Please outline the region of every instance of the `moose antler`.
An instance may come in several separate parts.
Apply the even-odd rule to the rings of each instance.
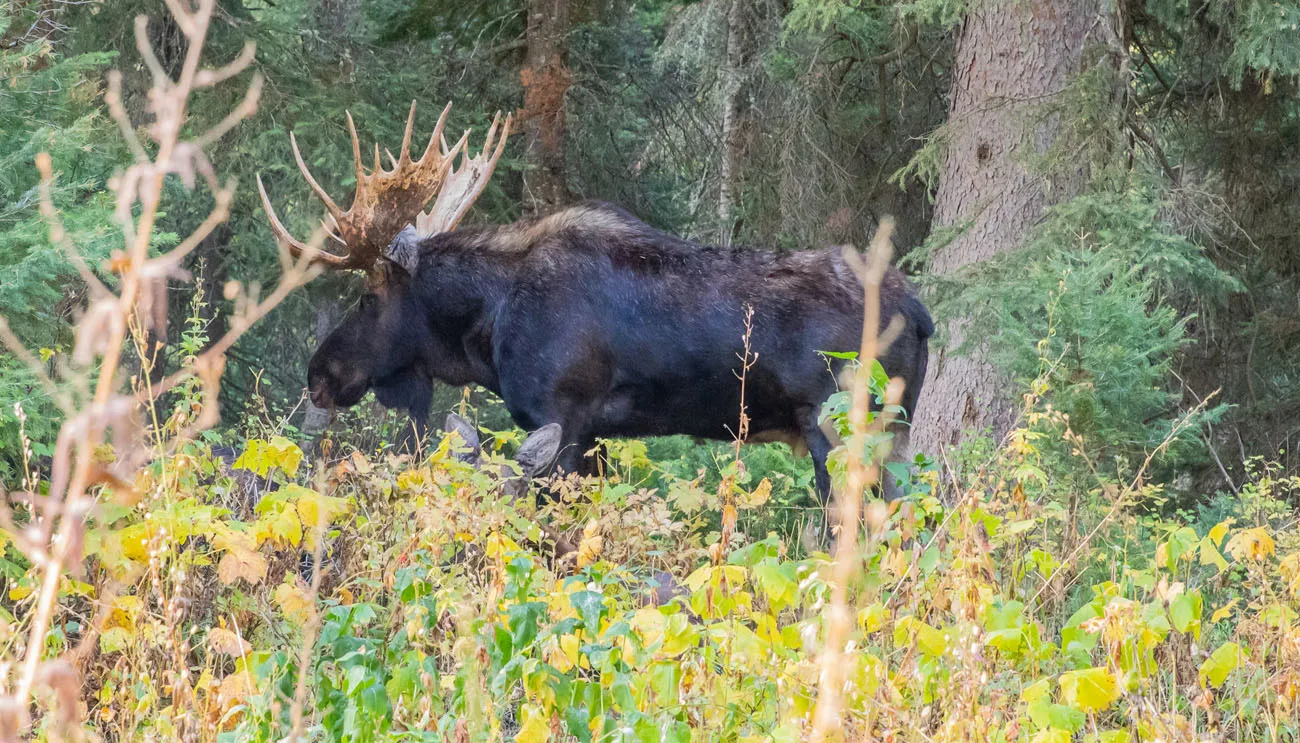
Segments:
[[[356,189],[352,204],[347,211],[342,210],[312,176],[291,133],[291,146],[300,171],[328,211],[325,227],[328,235],[348,250],[342,255],[320,251],[293,237],[276,215],[259,176],[258,184],[263,206],[270,220],[274,236],[296,257],[307,255],[312,261],[333,269],[373,269],[378,258],[396,235],[413,222],[429,226],[448,225],[442,229],[453,228],[481,191],[503,149],[509,126],[509,116],[496,150],[490,158],[485,159],[486,150],[477,158],[465,157],[459,170],[452,169],[455,158],[467,145],[469,130],[450,148],[442,134],[452,104],[445,106],[421,158],[413,161],[409,153],[416,106],[413,100],[398,158],[388,154],[393,169],[385,170],[380,161],[379,145],[375,145],[375,165],[368,174],[363,166],[358,137],[350,112],[347,116],[356,170]],[[438,200],[428,216],[420,212],[436,195]],[[489,147],[496,133],[497,124],[496,119],[487,136]]]
[[[446,174],[442,187],[432,208],[427,212],[417,215],[415,219],[415,231],[421,236],[428,236],[453,230],[484,189],[494,170],[504,150],[510,131],[512,119],[508,113],[503,122],[499,111],[494,117],[479,155],[475,157],[470,156],[468,146],[463,152],[459,168],[453,168]],[[499,133],[499,138],[493,150],[493,143]]]

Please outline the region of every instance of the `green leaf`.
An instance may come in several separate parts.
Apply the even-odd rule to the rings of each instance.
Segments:
[[[123,627],[114,627],[104,631],[99,638],[100,651],[108,655],[122,650],[129,646],[130,642],[133,638],[132,632]]]
[[[1199,639],[1203,606],[1203,599],[1198,591],[1185,591],[1174,598],[1170,605],[1169,611],[1171,623],[1176,630],[1183,634],[1191,633],[1195,637]]]
[[[600,621],[604,607],[602,594],[591,591],[581,591],[569,595],[571,605],[578,613],[591,638],[595,638],[600,626]]]
[[[1224,683],[1231,672],[1240,666],[1244,658],[1244,654],[1239,645],[1233,642],[1227,642],[1214,651],[1211,655],[1199,668],[1198,678],[1203,686],[1207,683],[1214,688],[1219,688]]]
[[[759,589],[767,599],[773,611],[778,612],[792,604],[796,598],[798,585],[794,578],[795,568],[794,562],[782,565],[764,564],[756,565],[753,569],[754,580]]]

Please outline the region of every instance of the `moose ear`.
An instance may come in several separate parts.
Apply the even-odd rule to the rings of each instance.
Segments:
[[[400,267],[410,276],[415,276],[419,255],[419,246],[422,238],[413,225],[408,225],[392,240],[384,252],[383,257],[393,264]]]
[[[516,455],[515,459],[527,477],[534,477],[544,472],[554,461],[560,449],[562,429],[559,423],[551,423],[538,429],[527,436]]]
[[[474,426],[457,414],[452,413],[447,416],[444,428],[445,433],[450,434],[454,432],[458,435],[467,448],[467,451],[463,450],[455,455],[458,460],[468,462],[476,461],[480,454],[480,438],[477,430]]]

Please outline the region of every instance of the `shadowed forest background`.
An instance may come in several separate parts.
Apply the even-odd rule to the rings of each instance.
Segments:
[[[227,214],[137,305],[121,362],[130,391],[148,390],[190,369],[232,329],[243,333],[222,355],[217,424],[186,449],[162,445],[205,409],[199,386],[169,385],[141,417],[153,443],[126,500],[122,480],[98,480],[83,569],[47,560],[30,539],[59,460],[63,386],[100,368],[103,349],[85,350],[86,309],[130,272],[121,227],[150,211],[119,192],[135,151],[109,110],[111,70],[120,70],[120,106],[145,136],[157,77],[182,75],[192,38],[161,2],[0,1],[0,318],[0,489],[7,493],[0,642],[20,691],[45,688],[25,729],[47,739],[151,739],[521,740],[1192,740],[1300,740],[1300,537],[1300,4],[1289,0],[914,0],[641,0],[218,0],[206,33],[205,61],[221,65],[255,43],[248,68],[191,96],[179,135],[198,140],[213,173],[238,185],[225,205],[202,168],[167,176],[148,248],[163,257],[219,210]],[[782,445],[707,445],[684,438],[608,443],[603,473],[541,511],[580,547],[576,567],[562,569],[531,548],[537,514],[501,494],[508,478],[455,460],[436,436],[428,460],[392,457],[404,418],[369,401],[332,419],[305,398],[306,360],[365,289],[358,276],[322,274],[245,330],[242,315],[287,272],[256,193],[258,174],[290,231],[309,235],[324,214],[293,162],[290,131],[327,192],[345,196],[355,184],[345,113],[355,119],[363,148],[398,143],[413,99],[417,141],[451,100],[450,132],[470,128],[479,143],[496,111],[513,112],[517,129],[467,224],[502,224],[593,198],[622,206],[655,227],[703,242],[791,250],[849,243],[863,249],[890,219],[894,258],[915,280],[939,327],[907,454],[904,499],[868,507],[851,577],[810,541],[811,467]],[[457,410],[496,434],[490,456],[514,452],[523,437],[488,392],[440,386],[432,420]],[[626,597],[647,572],[685,584],[681,614]],[[187,573],[201,589],[185,619],[171,611]],[[837,658],[847,661],[843,692],[823,691]],[[103,462],[126,461],[117,439],[94,452]],[[828,602],[854,610],[848,625],[822,613]],[[839,399],[827,415],[844,428],[849,404]],[[250,84],[259,90],[255,108],[237,109]],[[35,671],[66,659],[72,676]],[[43,198],[40,153],[54,164]]]
[[[1044,357],[1056,362],[1053,402],[1099,443],[1126,457],[1161,438],[1174,418],[1218,391],[1179,463],[1186,491],[1234,487],[1249,456],[1278,457],[1290,469],[1300,413],[1300,320],[1296,227],[1300,206],[1294,7],[1271,3],[1139,3],[1095,13],[1085,36],[1021,61],[1024,71],[990,68],[977,74],[1007,80],[953,97],[954,56],[961,47],[996,49],[992,33],[960,3],[722,2],[685,3],[331,2],[221,3],[209,44],[218,55],[257,42],[256,67],[267,79],[257,114],[211,151],[215,170],[240,182],[228,221],[185,261],[201,294],[196,311],[216,338],[229,312],[225,282],[266,283],[277,266],[275,246],[251,184],[259,171],[292,227],[305,235],[321,215],[292,162],[286,134],[292,130],[326,188],[345,195],[352,179],[344,112],[350,109],[366,141],[396,142],[410,100],[423,101],[417,131],[429,124],[442,101],[455,101],[452,125],[483,128],[496,110],[517,111],[523,126],[471,219],[493,225],[583,199],[610,200],[664,230],[703,240],[785,248],[865,243],[881,217],[896,219],[895,250],[924,286],[936,317],[971,322],[999,374],[979,392],[999,395],[971,418],[949,378],[932,381],[918,431],[924,443],[947,442],[956,428],[1008,427],[1007,414]],[[35,152],[50,150],[61,173],[53,199],[94,266],[111,251],[104,189],[125,152],[99,98],[108,67],[123,67],[125,106],[139,109],[145,71],[134,59],[133,18],[150,3],[9,3],[5,30],[0,233],[4,284],[0,307],[21,339],[50,358],[66,351],[81,287],[69,265],[47,249],[35,198]],[[358,283],[327,275],[294,296],[235,346],[220,398],[228,425],[240,421],[252,399],[310,430],[302,397],[306,358],[359,293]],[[17,432],[12,403],[25,403],[38,441],[58,422],[15,360],[3,357],[3,458],[12,477]],[[175,198],[160,220],[159,246],[206,217],[212,199],[169,182]],[[178,66],[186,43],[173,24],[158,18],[148,29],[164,69]],[[195,283],[175,282],[168,293],[169,333],[183,333]],[[212,91],[189,108],[195,128],[223,117],[231,101]],[[1052,345],[1038,349],[1054,302]],[[1039,141],[1026,149],[1018,137],[1030,127]],[[460,393],[447,390],[439,404],[449,409]],[[968,50],[965,65],[993,65]]]

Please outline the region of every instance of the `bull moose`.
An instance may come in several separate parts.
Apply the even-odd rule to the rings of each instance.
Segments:
[[[814,459],[816,489],[823,501],[831,490],[826,458],[833,445],[817,422],[822,405],[836,389],[836,374],[843,361],[821,353],[857,350],[865,321],[863,284],[837,249],[778,252],[703,245],[659,231],[613,205],[592,202],[505,226],[457,230],[460,220],[483,189],[503,150],[511,119],[494,119],[480,154],[470,156],[466,135],[449,147],[442,135],[450,105],[442,113],[422,157],[413,161],[409,149],[416,105],[412,104],[399,156],[383,167],[376,144],[374,169],[365,171],[353,119],[347,116],[356,164],[356,194],[347,212],[337,206],[309,172],[291,134],[292,148],[300,170],[327,209],[326,232],[348,252],[339,255],[314,249],[291,235],[276,216],[259,177],[259,190],[276,239],[292,253],[331,268],[366,270],[370,291],[320,346],[308,365],[309,395],[318,407],[353,406],[371,389],[383,405],[408,409],[418,428],[425,426],[434,379],[453,385],[478,384],[500,396],[517,425],[529,430],[557,422],[564,433],[557,464],[564,471],[582,471],[596,438],[682,434],[728,440],[735,436],[742,403],[741,363],[747,334],[751,364],[745,372],[743,399],[753,440],[803,442]],[[924,377],[933,322],[900,271],[890,267],[881,284],[881,329],[898,317],[903,327],[880,360],[886,372],[905,380],[904,410],[912,416]]]

